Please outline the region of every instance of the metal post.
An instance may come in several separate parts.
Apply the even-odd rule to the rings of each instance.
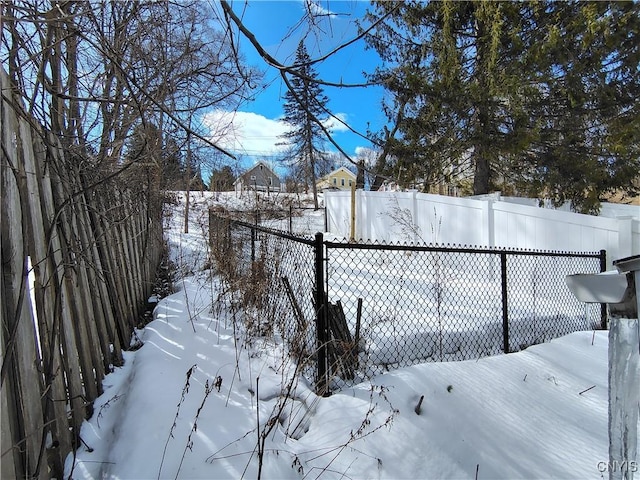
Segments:
[[[326,202],[325,200],[324,213],[324,231],[329,231],[328,228],[328,224],[327,207]]]
[[[614,265],[622,272],[627,272],[627,291],[631,290],[631,297],[627,302],[627,307],[613,312],[609,327],[609,419],[609,480],[633,480],[637,465],[636,461],[638,449],[637,443],[640,396],[640,255],[614,261]]]
[[[351,207],[350,230],[350,242],[355,242],[356,226],[356,191],[355,184],[352,184],[351,189]]]
[[[607,328],[607,322],[608,318],[607,309],[607,303],[601,303],[601,329],[606,330]],[[600,273],[606,271],[606,250],[602,249],[604,250],[600,250]]]
[[[289,233],[293,233],[293,219],[292,221],[293,215],[293,209],[292,205],[289,205]]]
[[[508,293],[507,286],[507,257],[506,252],[500,252],[501,272],[502,309],[503,331],[503,349],[504,353],[509,353],[509,335],[508,312],[508,301],[507,297]]]
[[[329,393],[328,389],[327,368],[327,358],[326,349],[327,345],[326,310],[325,305],[324,280],[323,247],[323,234],[319,232],[315,234],[315,279],[316,293],[315,291],[317,349],[317,373],[316,388],[318,395],[325,396]]]
[[[633,480],[637,450],[638,403],[640,399],[640,380],[639,355],[638,350],[640,343],[639,322],[637,318],[632,319],[624,318],[612,318],[609,327],[609,341],[608,362],[609,366],[608,379],[609,390],[608,395],[609,405],[608,418],[609,440],[609,480]],[[636,281],[640,281],[640,270],[636,274]]]
[[[256,234],[256,230],[253,228],[250,229],[251,233],[251,264],[253,268],[253,266],[255,262],[255,250]]]

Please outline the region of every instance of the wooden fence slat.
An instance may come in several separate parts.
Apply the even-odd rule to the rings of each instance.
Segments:
[[[123,198],[121,193],[120,204],[120,220],[117,224],[116,232],[116,236],[120,250],[120,260],[119,279],[123,284],[124,289],[127,300],[126,306],[128,311],[127,318],[131,318],[131,329],[135,320],[136,312],[135,285],[133,285],[133,280],[131,267],[132,263],[130,256],[129,245],[127,237],[127,213],[125,206],[127,198]]]
[[[15,410],[15,388],[13,388],[12,373],[9,373],[0,390],[0,456],[0,478],[17,478],[21,473],[18,469],[21,462],[18,450],[13,448],[16,441],[14,441],[14,435],[18,437],[19,442],[16,408]],[[5,346],[5,320],[8,315],[5,311],[7,304],[5,300],[4,277],[3,272],[0,276],[0,360],[2,368],[4,371]],[[0,260],[2,257],[2,242],[0,242]],[[2,219],[2,209],[0,209],[0,219]]]
[[[61,363],[58,330],[56,323],[56,293],[59,282],[53,262],[53,256],[49,250],[50,245],[46,241],[47,222],[43,219],[53,217],[53,211],[46,213],[47,202],[43,201],[44,195],[42,185],[49,184],[50,180],[47,170],[40,167],[45,164],[46,148],[39,137],[36,142],[30,130],[24,129],[21,134],[26,138],[25,145],[33,145],[34,149],[25,149],[26,186],[29,197],[28,207],[31,224],[30,235],[31,240],[29,253],[31,257],[34,280],[34,290],[39,329],[44,385],[43,409],[45,423],[52,436],[52,446],[60,455],[48,455],[55,462],[51,467],[53,476],[58,476],[62,473],[63,465],[58,456],[65,457],[71,450],[71,438],[69,433],[66,404],[59,399],[65,399],[67,395]]]
[[[128,345],[128,341],[131,331],[128,321],[129,315],[128,310],[126,293],[120,280],[121,268],[118,260],[121,254],[119,246],[115,239],[117,235],[116,225],[111,220],[113,213],[106,208],[106,199],[109,198],[113,209],[117,201],[113,192],[106,192],[105,196],[102,201],[102,213],[100,220],[102,227],[102,239],[103,249],[101,258],[106,262],[108,270],[108,278],[111,285],[110,292],[112,302],[115,309],[117,323],[121,341],[124,346]]]
[[[113,263],[111,254],[107,244],[107,231],[104,227],[106,224],[106,212],[104,206],[104,199],[108,194],[108,192],[101,193],[101,196],[94,198],[93,207],[89,213],[95,234],[95,249],[97,253],[97,258],[101,267],[101,290],[105,304],[105,315],[110,321],[114,344],[116,347],[114,351],[115,361],[118,364],[122,359],[120,348],[128,345],[127,333],[122,327],[122,314],[118,300],[119,297],[117,287],[113,278]]]
[[[93,263],[88,259],[90,248],[83,232],[81,220],[82,213],[86,206],[83,193],[70,204],[69,212],[70,220],[67,224],[74,242],[70,245],[75,261],[73,272],[75,278],[74,288],[77,293],[76,297],[79,301],[74,302],[78,309],[78,315],[76,321],[81,338],[86,342],[83,348],[86,368],[93,376],[93,381],[89,382],[85,381],[86,401],[91,403],[102,391],[102,381],[105,375],[104,362],[102,356],[102,348],[93,348],[97,345],[105,344],[100,340],[96,318],[97,313],[93,307],[92,294],[93,290],[89,281],[88,273],[93,267]],[[82,192],[83,188],[79,181],[80,173],[75,165],[70,165],[62,171],[69,173],[68,183],[70,191],[67,195]],[[108,346],[104,349],[108,356]]]
[[[102,230],[102,222],[99,217],[102,213],[100,210],[99,197],[95,194],[92,198],[92,207],[87,212],[89,222],[92,228],[91,230],[94,239],[93,246],[100,297],[102,300],[102,308],[109,335],[110,342],[113,346],[113,352],[110,360],[115,365],[120,365],[123,359],[122,354],[122,348],[128,346],[128,342],[124,344],[121,337],[118,333],[118,328],[115,313],[114,300],[110,296],[109,289],[108,266],[105,262],[100,249],[104,241],[104,233]]]
[[[139,206],[135,206],[129,203],[128,216],[132,221],[127,222],[129,229],[129,234],[128,238],[129,242],[129,250],[132,261],[133,268],[132,275],[133,283],[135,287],[134,294],[134,305],[138,308],[146,303],[143,299],[145,289],[141,273],[140,262],[140,256],[142,253],[142,248],[139,242],[140,241],[138,225],[139,221],[139,216],[134,214],[139,210]]]
[[[10,358],[8,367],[3,364],[7,372],[11,366],[13,380],[2,386],[6,388],[12,384],[16,391],[18,401],[15,405],[20,431],[13,434],[14,442],[19,437],[22,441],[20,448],[22,455],[20,468],[24,470],[24,475],[37,476],[38,464],[43,446],[42,441],[43,416],[40,400],[42,382],[36,367],[39,362],[36,344],[35,326],[32,314],[27,280],[25,235],[26,231],[25,216],[22,206],[25,200],[24,189],[20,182],[24,181],[24,166],[21,157],[18,121],[14,111],[2,106],[2,123],[4,130],[2,138],[4,144],[3,159],[9,166],[2,169],[0,185],[2,193],[0,207],[3,211],[4,221],[1,226],[2,258],[2,266],[5,313],[4,318],[7,337],[7,342],[4,349]]]
[[[137,243],[135,227],[135,220],[133,216],[133,208],[130,204],[131,200],[129,197],[123,207],[125,212],[125,218],[128,220],[122,224],[122,229],[125,251],[128,259],[127,263],[128,267],[129,287],[131,295],[131,304],[136,311],[140,308],[141,302],[141,298],[140,291],[142,286],[140,280],[137,259]],[[137,323],[137,318],[133,320]]]
[[[96,378],[92,355],[93,345],[87,324],[87,312],[85,295],[86,287],[81,281],[80,271],[82,267],[79,257],[77,239],[74,229],[75,219],[75,202],[66,204],[62,209],[60,215],[60,221],[57,227],[61,232],[61,241],[65,285],[72,322],[68,325],[72,328],[67,332],[70,340],[75,341],[77,355],[80,371],[74,373],[80,377],[83,388],[82,398],[83,404],[94,400],[97,396],[97,390],[96,381],[102,381]],[[54,168],[57,178],[53,185],[54,198],[59,209],[74,190],[68,179],[63,177],[67,172],[68,166],[61,163],[62,154],[60,150],[53,158]]]
[[[79,217],[82,206],[81,200],[73,203],[70,226],[73,236],[76,240],[75,245],[78,251],[74,252],[77,267],[72,270],[75,277],[74,288],[77,294],[75,303],[79,310],[76,322],[82,334],[83,341],[87,342],[83,349],[87,358],[87,368],[91,369],[93,381],[86,382],[86,402],[93,402],[102,391],[102,381],[104,377],[104,365],[100,348],[94,348],[100,344],[94,310],[92,304],[91,296],[92,290],[88,278],[88,270],[92,268],[86,258],[88,246],[83,240],[79,232]]]
[[[64,238],[57,228],[51,228],[51,236],[53,261],[57,274],[58,281],[56,285],[59,302],[59,324],[61,344],[63,351],[62,361],[67,387],[67,397],[70,403],[72,421],[71,425],[75,433],[79,429],[85,417],[84,404],[84,394],[79,355],[80,347],[75,338],[73,313],[72,308],[73,291],[72,286],[66,279],[66,273],[63,253]],[[43,200],[49,203],[48,212],[56,212],[54,200],[55,185],[58,179],[52,170],[50,175],[51,181],[43,184],[45,192]],[[50,134],[48,143],[52,157],[63,153],[57,148],[52,146],[57,145],[57,139]],[[54,214],[46,220],[49,227],[56,224]],[[75,443],[75,438],[71,438]],[[54,161],[50,158],[50,162]]]
[[[141,266],[141,257],[143,253],[143,248],[141,244],[141,229],[139,228],[140,220],[139,216],[140,212],[140,205],[132,205],[131,201],[129,208],[129,216],[132,220],[128,222],[129,228],[129,238],[130,254],[134,268],[132,277],[133,281],[135,297],[135,304],[136,310],[139,310],[146,305],[146,298],[144,298],[144,293],[146,289]]]
[[[6,380],[3,386],[0,390],[0,456],[0,478],[18,478],[20,472],[16,469],[20,462],[18,450],[13,448],[14,443],[14,437],[13,432],[17,430],[17,415],[15,415],[15,408],[10,403],[10,396],[13,400],[15,389],[9,388],[10,380]],[[4,346],[5,340],[4,336],[5,316],[4,312],[6,304],[4,297],[4,284],[3,279],[4,275],[0,275],[0,360],[4,359],[5,351]],[[0,241],[0,259],[2,252]]]
[[[84,263],[86,267],[83,269],[83,273],[86,277],[86,282],[88,286],[88,299],[93,317],[96,322],[92,322],[95,330],[92,334],[100,346],[101,358],[94,361],[100,360],[101,364],[100,379],[108,371],[111,360],[110,344],[112,341],[112,333],[108,327],[101,302],[103,301],[100,285],[101,280],[98,274],[101,270],[100,261],[95,244],[95,239],[91,230],[87,205],[88,201],[85,195],[82,195],[82,201],[80,204],[78,222],[78,230],[79,236],[84,252]],[[100,394],[102,391],[102,386],[98,385]]]
[[[117,297],[122,310],[121,319],[123,327],[127,333],[131,330],[131,326],[129,322],[133,312],[132,301],[126,273],[128,272],[128,262],[125,256],[125,252],[124,243],[122,235],[122,214],[121,197],[115,191],[116,200],[114,210],[110,213],[113,215],[108,236],[111,250],[116,253],[113,258],[113,269],[114,281],[118,287],[122,296]]]
[[[8,301],[5,294],[4,279],[5,275],[3,270],[0,274],[0,367],[5,372],[0,390],[0,455],[0,475],[4,478],[16,478],[23,474],[20,469],[21,461],[19,451],[12,447],[20,440],[18,420],[18,413],[16,407],[16,390],[13,379],[13,367],[10,359],[5,359],[6,350],[5,345],[6,339],[4,332],[9,332],[9,322]],[[3,151],[0,160],[0,230],[8,221],[2,207],[7,194],[4,189],[4,176],[11,174],[9,161]],[[15,148],[10,129],[6,127],[5,117],[8,109],[3,98],[0,109],[0,115],[1,135],[3,150]],[[4,69],[0,70],[2,91],[2,96],[8,91]],[[4,241],[0,236],[0,265],[8,254],[3,248]]]

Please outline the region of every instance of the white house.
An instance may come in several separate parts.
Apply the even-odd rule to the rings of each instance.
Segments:
[[[341,167],[320,178],[316,184],[317,190],[329,190],[333,189],[342,190],[350,190],[352,186],[356,184],[356,175],[345,167]]]

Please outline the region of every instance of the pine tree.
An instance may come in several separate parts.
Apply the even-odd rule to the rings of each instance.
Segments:
[[[181,153],[178,144],[172,137],[167,137],[162,154],[162,173],[161,188],[167,190],[184,190],[184,167]]]
[[[324,157],[322,149],[323,139],[323,133],[319,123],[327,117],[323,106],[328,100],[321,87],[316,81],[317,75],[312,66],[311,59],[302,40],[296,49],[295,66],[297,74],[291,77],[292,91],[285,92],[284,115],[284,121],[291,127],[282,137],[286,144],[290,146],[289,159],[293,171],[302,173],[306,185],[311,184],[314,198],[315,209],[319,209],[316,184]]]
[[[390,119],[397,118],[398,135],[388,140],[390,156],[399,160],[393,167],[396,174],[401,169],[410,177],[424,178],[425,186],[450,181],[456,177],[473,175],[473,193],[487,193],[497,179],[497,159],[512,152],[527,127],[515,121],[520,112],[519,98],[527,87],[519,82],[522,70],[521,59],[524,46],[520,40],[519,29],[531,28],[524,22],[518,25],[513,21],[525,7],[521,3],[467,2],[405,2],[398,8],[387,2],[375,2],[380,15],[393,10],[391,17],[369,41],[389,67],[379,68],[373,77],[393,94],[393,103],[384,107]]]
[[[127,142],[125,162],[134,162],[138,172],[142,172],[141,168],[145,168],[152,172],[159,188],[163,190],[183,190],[185,185],[184,170],[179,147],[173,138],[168,137],[163,145],[161,132],[156,125],[149,123],[145,125],[139,125],[134,128],[133,133]]]
[[[388,158],[397,159],[395,164],[387,162],[387,175],[401,171],[425,179],[425,185],[452,181],[466,173],[473,177],[473,193],[480,194],[495,188],[516,188],[552,198],[558,203],[571,199],[576,210],[593,211],[605,192],[631,184],[630,179],[639,171],[638,93],[639,6],[634,2],[503,2],[481,1],[457,2],[447,0],[440,2],[375,2],[370,21],[391,14],[367,40],[385,62],[372,76],[391,93],[392,102],[383,106],[396,131],[383,133]]]
[[[216,169],[212,171],[210,179],[209,188],[211,191],[220,192],[230,191],[233,190],[233,184],[235,180],[235,176],[231,167],[229,166],[224,166],[220,169]]]
[[[637,99],[640,94],[640,5],[636,2],[558,2],[547,6],[547,26],[539,32],[543,35],[536,43],[540,47],[533,52],[539,56],[534,61],[540,68],[539,91],[545,93],[534,98],[530,109],[537,122],[536,137],[531,149],[535,157],[533,181],[528,184],[531,195],[547,195],[558,205],[570,200],[574,211],[595,212],[606,194],[619,190],[632,195],[638,193],[637,179],[640,171],[640,110]]]

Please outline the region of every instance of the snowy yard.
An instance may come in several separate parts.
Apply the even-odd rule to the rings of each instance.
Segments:
[[[181,478],[185,479],[288,478],[480,478],[603,478],[608,457],[607,416],[607,331],[581,331],[516,353],[460,362],[421,364],[390,372],[325,398],[316,396],[311,385],[293,376],[295,366],[277,341],[269,338],[248,338],[242,328],[242,319],[232,315],[228,306],[218,301],[222,286],[217,277],[204,268],[207,260],[207,209],[213,197],[194,194],[190,233],[182,233],[182,206],[173,207],[166,231],[172,258],[178,268],[177,292],[161,300],[155,310],[154,321],[136,333],[143,344],[138,350],[125,353],[126,364],[105,378],[105,392],[95,403],[93,417],[83,425],[81,436],[85,446],[68,458],[65,474],[76,479],[124,479]],[[312,212],[304,220],[312,231],[322,218]],[[223,198],[230,205],[236,200],[230,195]]]

